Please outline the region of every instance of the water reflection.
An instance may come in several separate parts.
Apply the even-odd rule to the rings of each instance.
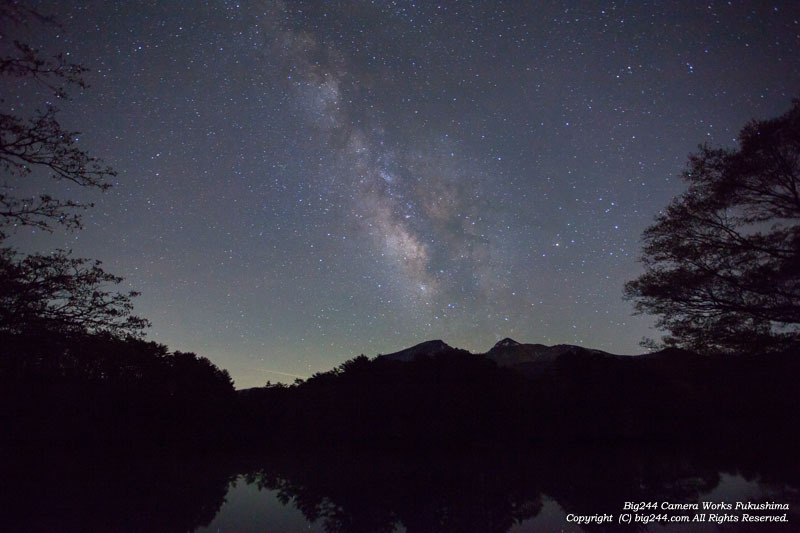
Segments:
[[[207,533],[226,532],[249,533],[306,531],[310,533],[324,533],[324,528],[319,524],[309,523],[308,519],[294,506],[292,501],[281,501],[277,491],[264,491],[255,483],[248,483],[245,476],[239,476],[231,484],[219,513],[208,526],[197,529],[195,533]]]
[[[201,531],[256,531],[258,522],[273,523],[279,519],[294,525],[260,530],[300,530],[335,532],[453,531],[512,532],[553,530],[580,531],[580,527],[566,522],[566,514],[620,513],[624,501],[659,501],[682,502],[713,501],[773,501],[791,504],[790,526],[798,523],[797,463],[792,457],[771,455],[760,470],[746,459],[748,453],[740,454],[738,463],[723,453],[704,454],[677,450],[630,449],[620,450],[598,448],[574,450],[570,453],[540,450],[527,456],[438,456],[414,458],[384,455],[275,456],[244,476],[227,497],[227,503],[210,527]],[[708,523],[680,528],[649,526],[647,531],[716,531],[718,526]],[[625,525],[627,531],[646,528]]]
[[[771,501],[791,504],[789,531],[800,525],[800,464],[793,450],[770,450],[755,446],[729,450],[666,449],[598,446],[591,448],[532,450],[525,454],[505,453],[431,455],[349,454],[333,450],[320,454],[262,454],[256,457],[193,455],[181,452],[166,455],[155,450],[132,449],[111,453],[97,450],[78,453],[73,450],[4,450],[0,457],[4,486],[13,489],[1,491],[2,531],[201,531],[211,531],[426,532],[578,531],[578,527],[565,521],[566,514],[620,513],[624,501]],[[649,527],[651,531],[717,531],[712,523],[698,527]],[[759,532],[771,528],[758,524]]]
[[[187,450],[166,454],[161,450],[141,446],[115,450],[78,448],[61,445],[57,447],[3,448],[0,452],[0,474],[3,478],[0,493],[0,530],[27,532],[125,532],[129,531],[168,532],[191,531],[212,521],[221,507],[233,475],[230,466],[207,457],[194,456]]]

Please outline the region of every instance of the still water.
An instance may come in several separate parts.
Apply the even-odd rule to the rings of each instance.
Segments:
[[[545,455],[511,462],[493,457],[403,459],[371,456],[352,460],[330,457],[323,464],[316,459],[295,457],[279,468],[268,467],[233,478],[218,513],[208,525],[196,529],[197,533],[285,531],[335,532],[352,531],[481,531],[486,532],[585,531],[567,517],[577,515],[612,514],[615,522],[603,525],[603,530],[692,532],[753,530],[800,530],[797,485],[791,480],[797,476],[768,473],[766,478],[742,464],[744,470],[712,471],[694,456],[671,453],[644,454],[639,450],[626,454],[590,452],[588,458]],[[764,524],[720,523],[710,515],[742,518],[743,511],[705,512],[705,522],[620,525],[618,520],[626,500],[681,503],[702,502],[776,502],[789,504],[788,524]],[[757,511],[750,514],[782,514],[787,511]],[[659,514],[695,516],[695,511]]]
[[[196,533],[261,533],[267,531],[327,533],[321,519],[311,523],[294,504],[292,500],[282,503],[277,491],[260,490],[255,483],[248,483],[240,476],[229,488],[225,502],[216,517],[208,526],[198,528]],[[509,533],[522,533],[538,531],[582,531],[578,526],[571,526],[566,520],[567,513],[552,499],[545,497],[539,514],[535,517],[514,525],[509,529]],[[403,525],[398,523],[393,531],[399,533],[408,531]]]
[[[524,453],[436,454],[321,453],[221,455],[134,449],[84,452],[64,448],[7,450],[0,456],[0,470],[4,483],[0,495],[1,531],[204,532],[474,532],[583,531],[569,516],[613,515],[615,521],[601,530],[644,531],[771,531],[781,528],[768,524],[727,524],[721,528],[716,523],[621,526],[616,522],[626,502],[773,502],[789,504],[788,512],[755,511],[751,514],[787,514],[789,524],[781,530],[800,531],[800,464],[796,450],[770,450],[752,446],[729,449],[656,449],[652,446],[533,450]]]
[[[267,531],[305,531],[313,533],[324,533],[328,531],[323,520],[309,521],[298,508],[293,499],[282,501],[279,491],[274,491],[259,489],[256,483],[249,483],[241,475],[230,486],[223,505],[210,525],[196,529],[196,533],[259,533]],[[772,490],[761,486],[757,481],[748,481],[740,474],[720,473],[720,480],[717,487],[701,495],[698,501],[724,502],[749,501],[755,502],[769,500]],[[578,532],[585,530],[567,520],[568,513],[551,497],[542,494],[540,509],[536,516],[514,524],[508,529],[508,533],[522,533],[548,531]],[[647,525],[646,531],[700,532],[726,530],[746,529],[745,525],[730,524],[720,525],[707,522],[691,524]],[[794,520],[784,527],[788,530],[798,526],[797,514],[793,513]],[[393,531],[398,533],[408,531],[401,523],[395,523]],[[635,530],[633,526],[617,526],[621,529]],[[760,526],[766,530],[770,526]],[[742,515],[738,512],[731,515]]]

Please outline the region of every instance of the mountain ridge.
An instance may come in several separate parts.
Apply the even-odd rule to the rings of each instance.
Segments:
[[[518,370],[528,375],[537,374],[550,368],[557,361],[567,354],[577,358],[605,359],[618,359],[636,356],[626,356],[609,353],[601,350],[566,344],[560,344],[549,346],[542,344],[521,343],[507,336],[494,344],[488,351],[476,353],[468,352],[477,357],[484,357],[494,362],[499,366]],[[393,353],[379,355],[378,357],[395,361],[410,362],[419,357],[431,357],[448,352],[467,352],[464,350],[453,347],[439,339],[426,341]]]
[[[457,350],[441,340],[437,339],[423,342],[402,350],[388,354],[377,356],[396,361],[408,362],[412,361],[419,356],[433,356],[449,350]]]

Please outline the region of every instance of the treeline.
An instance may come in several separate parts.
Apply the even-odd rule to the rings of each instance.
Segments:
[[[225,423],[235,404],[236,394],[228,372],[218,368],[207,359],[191,353],[169,352],[165,346],[152,342],[103,334],[67,334],[43,330],[35,332],[0,335],[0,420],[5,430],[3,439],[7,442],[72,442],[87,446],[108,444],[140,446],[144,445],[161,446],[191,442],[194,447],[217,446],[226,434]]]
[[[341,446],[359,449],[380,449],[439,448],[455,446],[493,446],[504,436],[511,436],[522,421],[522,377],[487,360],[459,350],[454,350],[406,363],[379,358],[371,360],[362,355],[328,372],[316,374],[304,382],[289,386],[279,385],[240,391],[241,419],[249,428],[259,430],[258,440],[276,447],[320,447]]]
[[[406,362],[361,356],[302,382],[235,391],[227,373],[196,354],[171,352],[157,343],[99,335],[36,334],[0,335],[0,416],[3,429],[0,464],[12,489],[0,498],[0,507],[10,510],[7,530],[192,530],[211,521],[221,507],[229,484],[240,473],[299,508],[310,521],[318,520],[329,531],[390,531],[399,520],[411,531],[505,531],[514,524],[540,514],[545,493],[568,512],[601,513],[627,499],[691,501],[719,485],[719,471],[737,472],[773,487],[781,501],[795,501],[798,472],[796,460],[800,395],[796,388],[800,359],[796,353],[713,358],[676,350],[632,358],[608,357],[587,352],[568,352],[533,375],[502,367],[483,356],[452,349]],[[173,502],[167,513],[163,501]]]
[[[685,442],[709,444],[739,442],[750,445],[757,441],[798,443],[800,354],[792,350],[777,354],[707,357],[673,349],[638,357],[604,357],[585,352],[566,353],[532,376],[501,366],[484,357],[453,348],[406,362],[361,356],[293,385],[270,385],[236,392],[229,374],[196,354],[173,352],[156,343],[99,334],[68,335],[42,331],[35,334],[0,334],[0,417],[6,442],[72,442],[88,446],[112,443],[163,447],[191,445],[193,449],[282,450],[290,449],[409,450],[449,450],[526,449],[534,446],[592,442]]]
[[[639,357],[605,357],[584,353],[567,353],[534,377],[499,366],[482,356],[454,349],[402,363],[381,357],[371,360],[363,356],[292,386],[277,385],[239,392],[241,435],[257,436],[257,441],[279,448],[330,448],[403,450],[416,449],[502,449],[587,442],[680,442],[708,444],[763,441],[799,442],[796,421],[800,412],[800,394],[796,388],[800,359],[794,351],[765,355],[705,357],[674,349]]]

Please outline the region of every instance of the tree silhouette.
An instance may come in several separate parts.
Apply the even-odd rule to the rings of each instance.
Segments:
[[[67,99],[69,89],[87,87],[83,76],[88,69],[70,61],[62,54],[49,56],[21,41],[9,39],[8,31],[0,44],[0,77],[38,86],[46,105],[26,113],[24,107],[1,100],[0,121],[0,242],[7,238],[9,231],[27,226],[51,232],[57,224],[73,230],[81,228],[80,211],[92,205],[66,199],[59,199],[45,193],[34,196],[21,196],[17,192],[25,178],[47,175],[57,181],[68,181],[86,188],[106,190],[110,185],[104,181],[115,173],[97,158],[78,148],[77,133],[63,128],[56,118],[58,110],[53,101]],[[0,248],[0,331],[16,333],[38,329],[66,333],[87,332],[137,336],[148,325],[147,321],[131,314],[131,299],[137,292],[116,293],[105,289],[109,285],[119,284],[121,279],[102,270],[100,263],[71,257],[69,252],[60,250],[47,254],[21,255],[11,248]],[[32,30],[31,26],[57,28],[57,22],[15,2],[0,3],[0,22],[9,30]]]
[[[795,99],[789,112],[775,119],[749,122],[739,134],[739,150],[714,149],[702,145],[698,153],[691,155],[683,177],[689,184],[688,190],[674,200],[645,232],[642,259],[646,273],[625,285],[625,296],[634,301],[637,311],[659,315],[657,326],[670,332],[663,340],[664,344],[709,353],[719,353],[779,349],[800,340],[800,181],[800,100]]]
[[[117,293],[104,289],[107,284],[119,284],[123,279],[106,272],[100,267],[100,262],[71,257],[68,252],[58,250],[50,254],[33,254],[23,257],[8,248],[0,248],[0,331],[10,333],[22,333],[43,330],[68,334],[73,333],[108,333],[118,336],[140,336],[143,329],[149,325],[148,321],[131,314],[132,308],[131,298],[137,296],[137,292]]]
[[[87,88],[83,75],[87,69],[81,65],[68,61],[63,54],[48,56],[20,41],[5,42],[0,50],[0,77],[36,82],[46,96],[44,107],[27,114],[19,107],[5,105],[0,115],[0,168],[3,174],[0,190],[0,238],[7,236],[8,228],[30,226],[50,232],[57,223],[76,230],[80,225],[80,211],[93,205],[66,199],[59,199],[47,194],[29,197],[16,195],[16,190],[19,180],[36,173],[49,174],[53,179],[70,181],[80,186],[104,190],[111,186],[104,181],[115,174],[114,170],[77,146],[78,133],[63,128],[57,119],[58,108],[52,101],[66,99],[70,88]],[[56,22],[16,3],[0,3],[0,23],[7,27],[26,28],[33,24],[55,27]]]

